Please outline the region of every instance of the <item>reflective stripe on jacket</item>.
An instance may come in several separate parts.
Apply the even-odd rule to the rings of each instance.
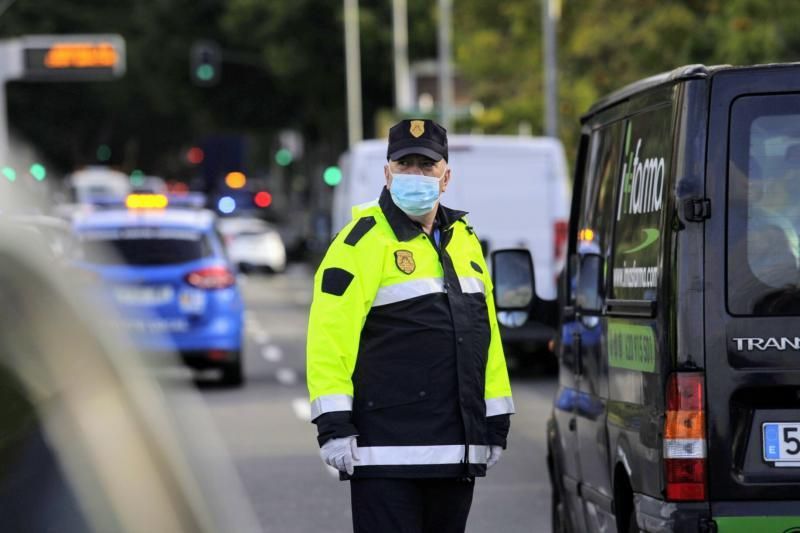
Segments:
[[[492,286],[479,241],[461,213],[440,206],[436,216],[441,235],[440,248],[396,206],[385,188],[378,203],[364,207],[333,241],[316,274],[307,341],[307,376],[314,422],[318,425],[321,443],[329,438],[358,434],[360,454],[353,477],[455,477],[484,475],[489,444],[505,444],[509,415],[515,411],[492,297]]]

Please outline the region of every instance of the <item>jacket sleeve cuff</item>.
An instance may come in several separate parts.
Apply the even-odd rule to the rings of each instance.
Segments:
[[[336,411],[323,414],[314,419],[313,423],[317,425],[318,433],[317,439],[320,446],[329,440],[335,438],[340,438],[359,434],[357,430],[351,421],[351,411]]]
[[[501,415],[491,416],[486,418],[487,424],[488,443],[491,445],[500,446],[505,449],[507,445],[507,438],[510,427],[510,414],[503,414]]]

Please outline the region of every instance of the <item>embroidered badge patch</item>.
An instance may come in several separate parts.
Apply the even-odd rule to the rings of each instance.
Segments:
[[[410,123],[410,130],[411,135],[417,138],[424,134],[425,129],[425,125],[424,121],[420,120],[412,120]]]
[[[396,264],[399,270],[409,275],[414,272],[416,267],[413,256],[412,252],[405,250],[399,250],[395,252]]]

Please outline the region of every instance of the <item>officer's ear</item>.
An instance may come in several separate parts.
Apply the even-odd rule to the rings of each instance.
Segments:
[[[451,170],[449,166],[447,166],[440,184],[440,193],[444,193],[446,189],[449,184],[451,177]]]
[[[392,180],[392,176],[388,165],[387,163],[384,167],[384,171],[386,183],[386,189],[390,189],[391,184]]]

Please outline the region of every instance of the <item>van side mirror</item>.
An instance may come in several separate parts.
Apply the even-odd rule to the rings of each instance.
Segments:
[[[491,271],[494,288],[495,306],[498,311],[528,311],[535,299],[535,283],[533,263],[530,252],[525,249],[507,249],[491,252]]]
[[[580,311],[598,313],[602,311],[603,299],[602,291],[603,269],[604,258],[598,254],[591,253],[581,256],[579,266],[576,291],[576,306]]]

